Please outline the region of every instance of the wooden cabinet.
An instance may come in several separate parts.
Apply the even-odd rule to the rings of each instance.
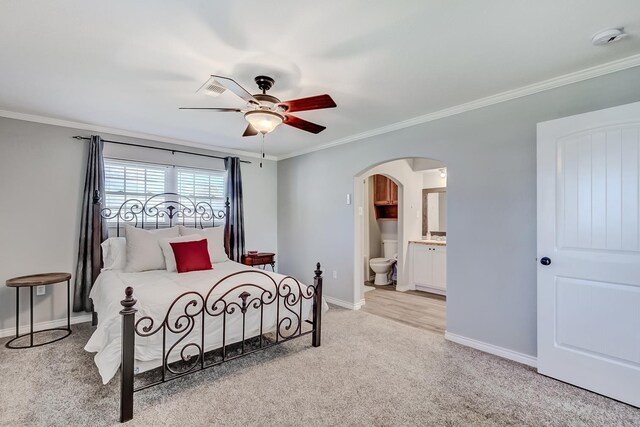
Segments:
[[[411,259],[411,280],[417,290],[421,290],[446,295],[446,246],[428,245],[416,243],[412,243]]]
[[[374,175],[374,205],[397,205],[398,201],[398,188],[396,184],[390,179],[383,175]]]
[[[383,175],[374,175],[374,192],[373,200],[375,207],[377,219],[392,219],[397,220],[398,208],[398,187],[392,180]]]

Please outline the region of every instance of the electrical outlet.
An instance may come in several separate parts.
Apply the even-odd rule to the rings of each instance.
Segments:
[[[335,270],[333,270],[333,278],[336,279],[337,279],[337,271]]]
[[[36,287],[36,295],[40,296],[45,295],[46,291],[46,287],[43,285],[41,285]]]

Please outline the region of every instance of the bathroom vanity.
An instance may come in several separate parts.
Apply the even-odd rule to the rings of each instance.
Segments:
[[[441,241],[419,240],[419,241],[409,241],[410,247],[411,264],[410,271],[410,283],[418,290],[444,295],[446,295],[446,243]]]

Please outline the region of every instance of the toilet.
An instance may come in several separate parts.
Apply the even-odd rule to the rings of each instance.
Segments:
[[[393,282],[390,280],[392,268],[397,261],[397,254],[398,244],[397,240],[383,240],[382,246],[383,246],[383,258],[374,258],[370,260],[370,268],[376,273],[375,276],[374,285],[388,285]]]

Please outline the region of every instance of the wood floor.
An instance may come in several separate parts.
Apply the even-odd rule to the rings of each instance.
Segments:
[[[365,305],[361,308],[365,312],[410,325],[411,326],[444,334],[446,327],[446,300],[444,296],[418,291],[396,292],[394,286],[375,286],[375,290],[365,292]],[[368,281],[367,286],[373,286]]]

